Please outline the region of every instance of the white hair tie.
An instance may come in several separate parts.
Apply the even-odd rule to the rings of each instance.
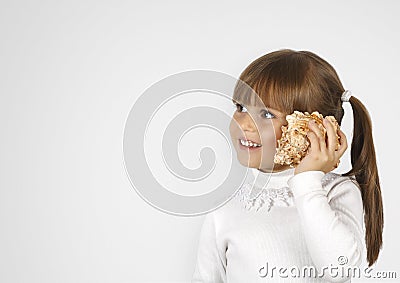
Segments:
[[[349,102],[350,97],[352,96],[352,92],[349,90],[345,90],[342,95],[341,98],[342,101],[345,102]]]

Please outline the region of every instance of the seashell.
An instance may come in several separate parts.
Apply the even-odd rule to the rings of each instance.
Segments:
[[[316,120],[316,124],[321,131],[324,137],[326,137],[327,131],[323,124],[323,115],[316,111],[315,111],[310,114],[306,112],[295,111],[291,114],[285,117],[288,122],[287,126],[281,126],[282,134],[281,138],[277,141],[278,145],[274,158],[274,163],[282,165],[289,165],[293,167],[299,163],[308,152],[310,142],[307,136],[307,132],[309,131],[308,122],[312,119]],[[336,132],[336,145],[335,150],[339,149],[340,143],[340,137],[337,132],[340,127],[334,116],[326,116],[326,118],[332,122]]]

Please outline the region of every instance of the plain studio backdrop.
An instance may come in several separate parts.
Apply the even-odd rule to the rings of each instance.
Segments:
[[[1,128],[0,151],[0,282],[189,282],[194,269],[199,232],[204,216],[180,217],[161,212],[145,202],[133,189],[124,168],[122,149],[124,125],[130,109],[141,94],[154,83],[172,74],[195,69],[215,70],[237,77],[249,63],[265,53],[284,48],[313,51],[334,65],[346,89],[350,89],[366,106],[372,116],[374,137],[385,209],[384,245],[374,271],[396,271],[399,277],[398,261],[400,229],[398,223],[399,205],[398,146],[399,68],[400,62],[399,49],[400,3],[396,1],[228,1],[2,1],[0,8],[1,53],[0,114]],[[346,103],[343,127],[350,143],[352,135],[352,111]],[[349,149],[336,172],[343,173],[350,169]]]

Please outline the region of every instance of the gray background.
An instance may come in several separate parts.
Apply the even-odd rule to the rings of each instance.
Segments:
[[[268,52],[282,48],[313,51],[330,62],[336,68],[345,87],[351,90],[366,106],[371,114],[385,208],[384,248],[374,270],[399,272],[398,261],[400,231],[398,227],[399,198],[397,163],[399,159],[397,125],[399,101],[398,88],[400,5],[397,1],[281,1],[218,2],[214,1],[142,1],[2,1],[0,8],[1,61],[0,108],[1,133],[0,144],[0,282],[189,282],[195,263],[198,235],[204,216],[185,218],[162,213],[144,202],[131,187],[123,166],[122,145],[124,123],[131,106],[143,91],[155,82],[171,74],[192,69],[210,69],[237,76],[251,61]],[[352,123],[351,110],[347,105],[343,128],[350,141]],[[336,171],[345,173],[349,168],[349,150]]]

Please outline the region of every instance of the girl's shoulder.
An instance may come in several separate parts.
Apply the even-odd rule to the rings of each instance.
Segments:
[[[343,187],[339,185],[346,183],[346,188],[351,188],[357,190],[361,189],[360,188],[355,177],[353,176],[342,176],[342,174],[340,174],[332,172],[327,172],[322,179],[322,185],[325,190],[326,190],[328,195],[333,194],[334,191],[336,191],[335,188],[338,188]]]

